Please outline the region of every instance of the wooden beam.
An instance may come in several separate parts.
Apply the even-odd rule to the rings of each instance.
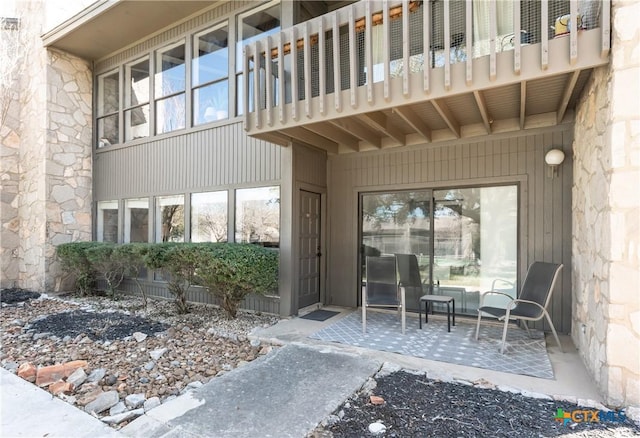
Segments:
[[[402,107],[393,107],[393,112],[399,116],[413,129],[419,134],[427,140],[427,142],[431,142],[431,130],[428,125],[413,112],[410,109]]]
[[[579,70],[572,73],[567,82],[564,88],[564,92],[561,101],[557,110],[557,124],[561,123],[564,117],[570,99],[580,74]]]
[[[526,92],[527,94],[526,88],[527,82],[523,80],[520,84],[520,129],[524,129],[525,120],[526,116]]]
[[[318,135],[325,137],[330,140],[346,147],[354,151],[359,151],[359,139],[341,129],[334,129],[330,126],[324,123],[316,123],[314,124],[309,124],[304,126],[304,128]]]
[[[349,134],[353,135],[363,141],[371,144],[377,148],[381,148],[381,139],[378,137],[369,129],[352,120],[344,119],[338,119],[329,121],[332,125],[344,131]]]
[[[288,128],[284,133],[294,139],[313,146],[326,150],[331,153],[338,154],[338,144],[324,137],[301,127]]]
[[[403,145],[406,144],[405,134],[390,123],[386,115],[381,112],[372,112],[359,115],[358,118],[372,128],[382,132],[385,135],[395,140]]]
[[[488,113],[488,109],[487,107],[485,98],[482,91],[478,90],[473,92],[474,97],[482,118],[483,122],[488,135],[492,132],[492,120]]]
[[[435,99],[430,101],[436,110],[457,138],[460,138],[460,127],[459,123],[453,115],[450,110],[446,104],[443,100],[437,100]]]

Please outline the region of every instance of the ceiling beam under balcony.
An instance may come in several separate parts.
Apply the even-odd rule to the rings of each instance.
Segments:
[[[359,151],[359,139],[345,132],[341,129],[331,129],[331,127],[324,123],[308,124],[304,126],[306,129],[316,134],[324,137],[339,144],[341,144],[354,151]]]
[[[435,99],[431,101],[433,106],[450,129],[456,137],[456,138],[460,138],[461,134],[460,129],[460,124],[454,116],[449,108],[443,100],[437,100]]]
[[[524,129],[526,114],[526,97],[527,91],[526,89],[527,83],[526,81],[522,81],[520,84],[520,129]]]
[[[293,139],[325,150],[330,153],[337,154],[338,152],[338,144],[323,136],[321,136],[302,127],[294,127],[286,130],[286,134],[290,136]]]
[[[372,128],[381,132],[385,135],[397,141],[402,145],[406,144],[406,137],[404,133],[390,123],[388,117],[381,112],[370,112],[358,116],[359,120],[360,120]]]
[[[340,129],[349,134],[351,134],[363,141],[369,143],[379,149],[381,148],[381,139],[374,134],[371,130],[365,127],[353,120],[336,119],[329,121],[332,125]]]
[[[410,109],[401,107],[394,107],[393,112],[399,116],[414,130],[423,137],[428,141],[426,142],[431,142],[431,130],[427,124],[419,117],[413,112]]]
[[[564,88],[564,92],[557,111],[557,123],[561,123],[564,117],[569,102],[572,95],[578,79],[580,74],[580,70],[577,70],[572,73],[568,79],[566,86]]]
[[[487,134],[490,134],[492,130],[491,123],[492,125],[492,119],[489,114],[486,102],[484,95],[481,90],[477,90],[473,92],[475,100],[483,121]]]

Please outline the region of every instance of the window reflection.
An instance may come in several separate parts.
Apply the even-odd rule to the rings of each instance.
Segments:
[[[124,231],[124,243],[135,242],[149,242],[149,202],[148,198],[140,198],[138,199],[129,199],[125,200]]]
[[[256,243],[268,247],[279,247],[280,190],[278,186],[268,187],[242,189],[236,190],[236,225],[235,238],[236,242],[243,242]]]
[[[98,213],[97,216],[97,241],[118,243],[118,201],[99,201],[97,208]]]
[[[195,193],[191,195],[191,242],[227,242],[227,191],[217,191],[215,192]]]
[[[185,233],[184,222],[184,195],[175,195],[173,196],[156,197],[156,242],[183,242]]]
[[[150,136],[149,123],[149,95],[150,91],[149,70],[149,59],[145,58],[125,66],[125,80],[126,86],[125,95],[124,130],[126,141]]]
[[[184,129],[186,125],[185,114],[185,97],[183,93],[178,95],[157,101],[156,106],[156,130],[157,134],[165,133],[180,129]]]

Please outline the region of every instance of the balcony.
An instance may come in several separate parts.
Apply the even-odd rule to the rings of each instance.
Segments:
[[[571,120],[576,102],[593,68],[607,63],[610,46],[610,0],[595,0],[498,2],[494,0],[372,1],[363,0],[260,39],[248,42],[244,50],[242,85],[245,129],[249,135],[285,145],[291,140],[306,143],[333,153],[345,153],[452,140],[554,125]]]

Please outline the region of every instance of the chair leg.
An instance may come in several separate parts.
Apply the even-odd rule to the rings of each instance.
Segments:
[[[366,290],[363,286],[362,291],[362,326],[363,334],[367,333],[366,332],[366,305],[367,307],[366,300]]]
[[[402,327],[402,332],[403,336],[405,334],[406,324],[406,298],[405,289],[401,287],[400,293],[401,291],[401,311],[402,317],[401,315],[402,321],[401,320]]]
[[[504,351],[506,342],[506,338],[508,327],[510,313],[510,309],[507,309],[505,317],[504,316],[505,321],[503,331],[502,342],[500,352],[502,354],[504,354]]]
[[[531,338],[531,333],[529,329],[526,321],[525,320],[521,320],[529,337]]]
[[[562,353],[564,353],[564,351],[554,326],[548,313],[545,308],[544,312],[549,325],[551,326],[552,332],[559,347]]]
[[[476,328],[475,339],[478,340],[479,338],[479,332],[481,317],[482,317],[482,313],[479,309],[478,312],[477,324]]]

